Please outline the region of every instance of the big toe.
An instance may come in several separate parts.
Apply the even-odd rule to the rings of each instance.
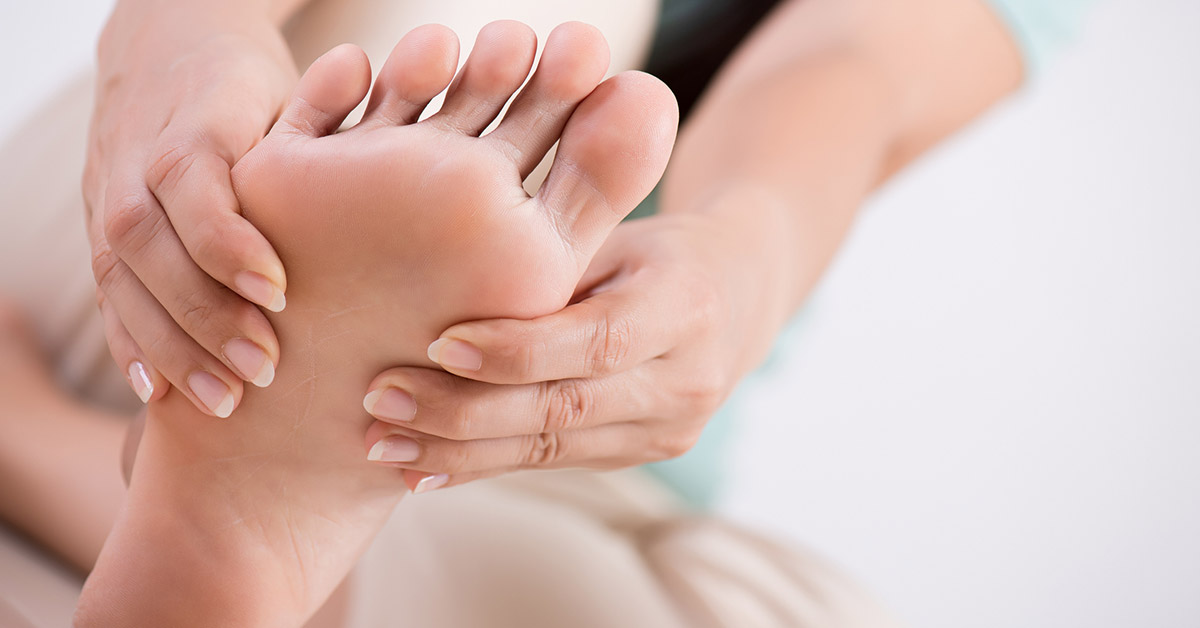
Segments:
[[[332,49],[313,63],[301,78],[275,130],[288,130],[315,137],[324,136],[336,130],[359,102],[365,97],[370,84],[370,65],[365,53],[355,45],[343,44]]]
[[[616,225],[649,195],[662,176],[674,145],[678,123],[678,109],[674,95],[659,79],[641,72],[626,72],[604,82],[578,106],[564,129],[551,171],[537,194],[538,200],[564,233],[570,233],[578,254],[588,260]]]

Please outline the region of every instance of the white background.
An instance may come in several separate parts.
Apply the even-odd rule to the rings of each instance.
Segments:
[[[724,513],[803,542],[848,566],[912,626],[992,628],[1132,627],[1195,628],[1200,625],[1200,5],[1190,0],[1114,0],[1097,13],[1081,40],[1031,88],[904,174],[868,205],[858,228],[809,307],[805,332],[766,379],[751,386]],[[109,1],[0,2],[0,139],[69,76],[86,68]]]

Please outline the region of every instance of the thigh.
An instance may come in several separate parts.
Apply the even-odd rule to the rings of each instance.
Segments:
[[[405,499],[361,562],[352,582],[352,628],[388,625],[387,618],[403,617],[413,625],[464,626],[581,626],[603,628],[631,626],[692,627],[802,626],[810,628],[893,628],[897,625],[865,590],[821,557],[712,516],[688,511],[679,499],[646,473],[637,469],[610,473],[571,471],[520,473]]]

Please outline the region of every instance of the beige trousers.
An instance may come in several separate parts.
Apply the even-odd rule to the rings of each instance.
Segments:
[[[657,481],[636,470],[607,474],[568,472],[522,474],[406,499],[350,577],[343,609],[352,628],[523,626],[620,627],[720,626],[872,627],[893,625],[866,594],[820,559],[710,517],[693,515]],[[90,79],[82,78],[67,87],[20,128],[0,153],[0,298],[13,300],[31,314],[42,344],[51,355],[61,384],[80,398],[132,416],[138,403],[109,357],[96,307],[79,189],[91,96]],[[603,29],[612,46],[614,71],[637,67],[647,50],[657,6],[647,1],[564,2],[541,0],[499,3],[486,0],[383,2],[376,0],[327,0],[309,8],[287,27],[301,66],[342,40],[361,44],[378,70],[393,44],[410,28],[429,21],[448,24],[464,38],[464,58],[477,29],[493,19],[512,18],[528,22],[543,38],[556,23],[577,18]],[[0,625],[41,628],[67,626],[80,582],[0,528]]]

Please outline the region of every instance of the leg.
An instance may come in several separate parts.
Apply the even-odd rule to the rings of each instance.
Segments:
[[[533,36],[518,24],[495,25],[453,86],[442,113],[415,124],[425,104],[449,83],[456,65],[457,41],[444,27],[421,28],[406,36],[382,71],[362,124],[349,131],[329,136],[366,94],[370,73],[362,53],[348,46],[336,49],[309,68],[293,102],[266,140],[239,164],[233,178],[248,217],[272,240],[289,269],[289,308],[271,319],[286,350],[273,387],[247,395],[229,422],[201,415],[175,392],[151,406],[125,508],[85,590],[78,617],[79,625],[123,625],[151,618],[178,626],[236,618],[239,625],[299,624],[324,601],[383,523],[404,490],[399,470],[369,464],[362,436],[371,420],[361,408],[363,390],[375,373],[396,363],[431,366],[424,349],[443,327],[461,320],[481,317],[541,315],[565,306],[595,249],[610,229],[648,193],[666,167],[676,120],[673,98],[662,84],[644,75],[621,75],[596,87],[608,67],[604,42],[594,29],[574,23],[550,36],[537,73],[494,133],[478,137],[524,79],[533,58]],[[524,194],[522,181],[561,136],[559,158],[536,198]]]
[[[119,459],[127,421],[71,400],[53,381],[48,365],[34,339],[34,331],[13,308],[0,303],[0,400],[0,478],[0,517],[36,540],[84,574],[91,569],[112,524],[125,491],[120,472]]]

